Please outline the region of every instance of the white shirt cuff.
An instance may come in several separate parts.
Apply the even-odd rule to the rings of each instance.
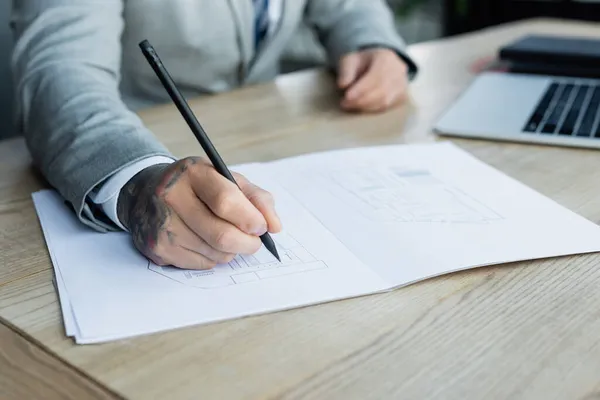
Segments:
[[[89,197],[94,203],[99,205],[107,217],[121,229],[125,231],[127,230],[120,221],[117,214],[117,205],[120,192],[123,187],[131,178],[144,169],[153,165],[164,163],[174,163],[174,159],[162,156],[152,156],[136,162],[122,169],[107,180],[105,182],[97,193],[90,193]]]

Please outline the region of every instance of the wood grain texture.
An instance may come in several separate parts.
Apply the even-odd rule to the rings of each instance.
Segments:
[[[9,267],[0,274],[0,315],[90,376],[128,398],[287,399],[327,398],[360,399],[401,398],[590,399],[600,396],[600,255],[576,256],[476,269],[428,280],[388,293],[93,346],[75,346],[64,334],[49,260],[27,190],[15,188],[14,177],[0,183],[8,201],[0,200],[0,225],[13,224],[0,239],[0,253]],[[600,25],[536,19],[491,29],[478,33],[414,46],[409,50],[421,66],[421,73],[411,88],[411,102],[381,115],[349,115],[340,111],[332,79],[323,72],[313,71],[280,77],[274,83],[189,102],[228,164],[274,159],[314,151],[358,146],[435,141],[430,125],[475,75],[469,70],[476,61],[494,54],[499,46],[524,34],[533,32],[600,36]],[[600,155],[597,151],[473,140],[451,140],[474,155],[592,221],[600,222]],[[143,120],[177,156],[200,154],[200,149],[174,107],[167,105],[140,113]],[[20,159],[14,157],[13,171],[26,168]],[[10,244],[28,237],[33,243]]]
[[[44,349],[29,341],[0,322],[0,398],[4,400],[42,399],[47,400],[58,399],[62,400],[109,399],[118,399],[119,397],[78,372],[68,365],[50,354]]]
[[[49,258],[45,243],[35,211],[32,200],[17,200],[4,204],[0,203],[0,249],[0,287],[23,277],[48,269],[48,262]]]

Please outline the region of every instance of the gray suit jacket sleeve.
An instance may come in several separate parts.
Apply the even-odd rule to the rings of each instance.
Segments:
[[[12,62],[16,91],[17,126],[24,136],[34,162],[48,181],[72,206],[81,221],[98,230],[114,229],[100,211],[96,212],[93,203],[87,201],[89,192],[108,177],[124,167],[140,159],[154,155],[171,156],[143,125],[136,115],[126,108],[121,99],[119,91],[122,20],[122,0],[103,0],[100,7],[97,0],[14,0],[11,24],[15,37],[15,45]]]
[[[411,58],[406,54],[406,45],[396,30],[392,13],[385,0],[308,0],[306,11],[307,23],[311,24],[317,31],[321,42],[327,50],[331,67],[336,67],[339,60],[346,53],[359,50],[367,47],[378,46],[393,49],[408,65],[410,80],[414,77],[418,70],[417,66]]]

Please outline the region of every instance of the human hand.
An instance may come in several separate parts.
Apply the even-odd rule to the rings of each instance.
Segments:
[[[119,219],[131,233],[135,247],[150,260],[159,265],[172,265],[176,267],[190,269],[207,269],[232,260],[236,254],[253,254],[262,246],[259,236],[268,231],[274,233],[280,231],[281,225],[275,210],[272,195],[251,183],[240,174],[232,173],[240,188],[218,173],[211,164],[199,157],[190,157],[171,164],[159,164],[146,168],[131,179],[120,192],[117,209]]]
[[[341,104],[342,108],[349,111],[359,111],[374,112],[383,111],[405,100],[408,83],[407,72],[408,68],[405,62],[392,50],[380,48],[374,48],[357,52],[353,52],[346,55],[340,60],[338,71],[338,87],[345,91]]]

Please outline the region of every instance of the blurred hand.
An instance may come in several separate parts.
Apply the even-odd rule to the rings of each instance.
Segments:
[[[118,218],[131,233],[135,247],[150,260],[159,265],[169,265],[189,269],[206,269],[214,267],[218,263],[230,262],[236,254],[251,254],[256,252],[262,244],[259,237],[267,231],[275,233],[281,230],[280,221],[275,211],[273,199],[269,193],[251,183],[240,174],[232,173],[240,188],[218,173],[211,164],[199,157],[190,157],[171,164],[161,164],[149,167],[134,176],[122,189],[118,201]]]
[[[387,49],[375,48],[347,54],[340,61],[338,73],[338,86],[345,91],[341,104],[343,109],[350,111],[379,112],[394,106],[405,99],[408,84],[407,65],[396,53]]]

